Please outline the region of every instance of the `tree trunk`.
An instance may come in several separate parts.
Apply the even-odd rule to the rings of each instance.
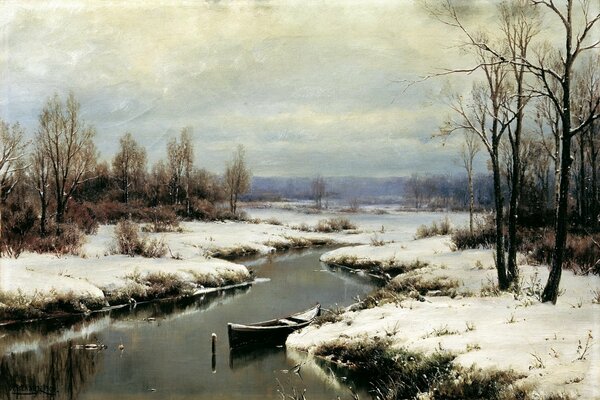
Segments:
[[[579,184],[580,188],[579,193],[579,205],[580,223],[585,226],[588,221],[588,217],[586,197],[587,193],[586,187],[585,158],[585,146],[584,144],[585,138],[582,133],[579,139],[580,166],[579,177]]]
[[[468,179],[469,201],[469,225],[470,235],[473,236],[473,229],[474,231],[473,224],[474,200],[474,191],[473,184],[472,171],[468,173]]]
[[[506,290],[510,286],[506,272],[504,248],[504,243],[503,228],[504,224],[503,205],[504,201],[501,187],[500,174],[500,168],[498,164],[497,152],[492,160],[494,188],[496,223],[496,265],[498,276],[498,282],[500,290]]]
[[[572,160],[571,151],[571,115],[570,92],[570,73],[572,60],[571,58],[570,33],[567,39],[567,58],[565,64],[565,77],[563,83],[563,92],[561,120],[562,124],[560,177],[559,194],[559,200],[556,214],[555,229],[555,244],[551,270],[550,274],[542,295],[542,301],[556,303],[558,295],[567,236],[569,184]]]

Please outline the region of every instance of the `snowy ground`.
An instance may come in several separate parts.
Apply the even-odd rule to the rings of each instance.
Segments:
[[[452,252],[448,236],[388,244],[377,247],[368,245],[341,248],[322,255],[322,261],[333,263],[350,259],[384,261],[393,258],[397,263],[419,259],[430,264],[426,267],[409,273],[431,279],[436,277],[457,279],[460,285],[454,298],[442,296],[425,296],[426,301],[409,300],[357,312],[346,312],[341,322],[326,324],[320,327],[310,327],[289,337],[287,346],[311,352],[319,344],[337,340],[362,340],[366,337],[391,337],[395,346],[431,353],[438,350],[449,350],[459,355],[455,361],[464,366],[476,365],[483,368],[512,369],[527,375],[526,381],[536,384],[540,391],[545,393],[565,391],[583,399],[600,399],[600,305],[592,302],[600,289],[600,276],[576,276],[565,270],[560,287],[564,290],[556,305],[542,304],[535,298],[535,292],[540,290],[548,275],[547,268],[522,265],[521,270],[524,290],[534,296],[506,294],[494,297],[482,297],[480,289],[496,281],[492,252],[485,250]],[[587,341],[588,347],[586,354],[582,357]]]
[[[103,301],[105,292],[113,292],[125,287],[130,281],[129,277],[136,275],[141,276],[156,272],[175,273],[183,280],[192,281],[197,274],[219,277],[234,273],[248,275],[246,267],[217,258],[222,255],[249,254],[266,254],[291,246],[330,242],[345,244],[369,243],[373,236],[386,241],[405,240],[411,237],[419,224],[442,219],[443,213],[401,213],[390,210],[385,214],[375,214],[373,209],[354,214],[342,214],[334,212],[307,214],[294,209],[283,209],[278,206],[247,210],[250,217],[264,220],[275,219],[282,224],[233,222],[185,222],[181,224],[182,232],[149,235],[163,239],[169,246],[171,255],[158,259],[153,259],[111,254],[114,226],[101,226],[96,235],[88,236],[79,256],[58,256],[51,254],[23,254],[17,259],[0,259],[0,295],[17,296],[24,301],[35,297],[38,302],[49,302],[61,294],[79,298],[91,298]],[[340,216],[348,218],[357,225],[357,229],[343,232],[331,233],[304,232],[294,228],[303,223],[311,227],[320,220]],[[450,217],[462,224],[465,220],[465,214],[454,214]]]

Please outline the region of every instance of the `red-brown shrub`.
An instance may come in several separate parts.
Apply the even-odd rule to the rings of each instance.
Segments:
[[[86,202],[82,203],[71,201],[68,205],[65,215],[65,222],[67,223],[76,224],[78,228],[86,234],[94,234],[97,232],[99,223],[95,214],[95,208],[93,203]]]

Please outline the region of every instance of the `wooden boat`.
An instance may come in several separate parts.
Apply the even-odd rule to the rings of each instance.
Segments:
[[[239,348],[254,345],[274,345],[283,344],[289,334],[310,324],[320,313],[321,306],[318,304],[307,310],[284,317],[255,323],[247,325],[232,323],[228,323],[228,335],[230,348]]]

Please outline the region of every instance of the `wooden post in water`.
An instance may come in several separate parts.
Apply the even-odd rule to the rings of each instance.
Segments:
[[[216,333],[212,333],[211,337],[212,339],[212,360],[211,358],[212,373],[216,373],[216,345],[217,337]]]

